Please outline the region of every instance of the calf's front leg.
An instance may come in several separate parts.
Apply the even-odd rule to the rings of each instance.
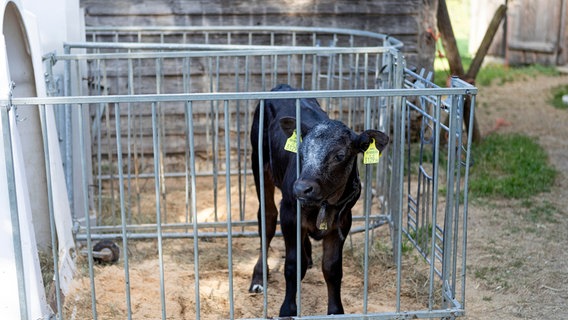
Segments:
[[[323,248],[322,269],[325,281],[326,281],[328,296],[328,314],[343,314],[344,311],[341,299],[341,285],[343,273],[342,270],[342,251],[345,239],[340,237],[338,232],[331,232],[323,238]]]
[[[285,242],[286,253],[285,260],[285,269],[284,271],[286,286],[285,298],[281,306],[279,316],[282,317],[297,316],[296,294],[297,290],[297,258],[296,219],[296,214],[295,205],[288,205],[283,201],[281,205],[281,227]],[[301,254],[301,279],[303,279],[308,268],[309,259],[304,244],[307,233],[306,228],[301,228],[301,233],[300,240],[302,245],[300,246]]]

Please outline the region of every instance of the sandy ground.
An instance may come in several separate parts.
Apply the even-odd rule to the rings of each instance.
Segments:
[[[549,154],[551,163],[561,172],[551,192],[533,196],[528,207],[524,200],[492,200],[471,198],[469,214],[466,308],[467,319],[568,319],[568,251],[564,248],[568,243],[568,179],[568,111],[557,110],[547,104],[552,87],[568,84],[568,76],[530,78],[500,85],[479,88],[477,117],[484,135],[494,130],[496,123],[510,124],[498,128],[498,132],[519,132],[534,136]],[[247,292],[251,274],[258,252],[258,240],[254,238],[241,238],[233,240],[233,287],[228,286],[227,240],[215,239],[199,242],[201,313],[203,319],[230,318],[229,289],[234,291],[235,318],[262,317],[263,295],[252,295]],[[168,319],[193,319],[195,315],[195,287],[193,241],[186,239],[170,239],[163,242],[165,300]],[[160,278],[157,240],[130,242],[129,251],[131,304],[135,320],[161,318]],[[396,285],[396,270],[389,253],[389,228],[379,228],[370,256],[369,312],[393,311],[395,307]],[[97,312],[100,319],[125,318],[124,261],[115,265],[95,266],[96,280]],[[346,243],[343,288],[344,305],[347,313],[361,313],[363,307],[362,234],[357,234]],[[426,265],[414,255],[408,254],[402,259],[404,271],[401,302],[403,310],[424,310],[428,298]],[[321,246],[314,244],[314,265],[303,282],[303,306],[305,314],[326,314],[325,283],[319,269]],[[270,251],[269,305],[268,316],[276,316],[284,294],[283,259],[284,246],[281,238],[275,238]],[[91,293],[85,261],[80,259],[83,264],[65,306],[67,316],[74,319],[91,318]],[[247,211],[254,218],[257,203],[250,184]],[[548,219],[534,221],[527,218],[535,210],[546,211]],[[185,203],[169,203],[169,210],[183,210]],[[208,207],[207,196],[200,200],[199,205]],[[203,217],[211,214],[206,211],[201,211]],[[185,198],[180,190],[179,199]]]

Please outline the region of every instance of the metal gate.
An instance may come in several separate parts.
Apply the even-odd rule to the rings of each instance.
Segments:
[[[463,132],[463,103],[471,98],[473,111],[477,89],[455,78],[451,88],[439,88],[431,83],[431,75],[417,74],[406,68],[396,40],[381,35],[331,29],[218,29],[214,35],[204,28],[203,43],[194,43],[199,32],[194,28],[178,33],[175,39],[194,39],[192,44],[168,44],[159,33],[160,43],[99,42],[66,44],[65,53],[46,56],[46,67],[51,93],[63,92],[67,96],[43,98],[15,98],[1,103],[3,119],[19,105],[35,105],[56,110],[64,159],[82,163],[80,173],[65,165],[77,243],[85,249],[77,259],[78,269],[71,291],[63,300],[57,289],[57,313],[64,318],[265,318],[275,316],[281,299],[278,244],[270,251],[271,277],[264,295],[245,294],[258,248],[256,213],[257,205],[250,165],[250,130],[252,111],[260,100],[272,98],[316,98],[332,118],[341,120],[356,131],[372,128],[391,133],[392,142],[378,166],[359,165],[365,191],[354,210],[354,225],[345,250],[350,251],[347,274],[355,270],[351,283],[355,300],[346,304],[347,318],[453,318],[464,314],[467,213],[467,187],[470,158],[471,132]],[[326,297],[324,285],[313,270],[314,278],[301,286],[299,310],[300,318],[328,318],[317,301]],[[278,83],[288,83],[307,91],[266,92]],[[380,45],[357,46],[358,36],[382,40]],[[66,75],[61,83],[49,72],[63,63]],[[412,297],[406,286],[419,280],[420,294]],[[377,267],[377,256],[386,251],[394,258]],[[80,134],[78,146],[71,146],[72,125]],[[143,39],[144,30],[137,30],[134,42]],[[118,29],[111,37],[125,42]],[[382,273],[392,288],[382,287]],[[92,39],[98,39],[97,30],[92,30]],[[314,302],[302,303],[315,294]],[[72,192],[87,195],[81,199]],[[413,279],[414,271],[422,274]]]

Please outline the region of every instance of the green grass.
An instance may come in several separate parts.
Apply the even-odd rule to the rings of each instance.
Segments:
[[[529,78],[533,78],[539,75],[555,76],[560,74],[558,70],[553,66],[533,65],[511,67],[501,64],[495,63],[491,63],[483,66],[476,77],[475,82],[475,86],[481,86],[500,85],[517,80]],[[446,87],[446,81],[449,75],[449,67],[445,58],[436,58],[434,65],[435,71],[434,82],[441,87]],[[464,56],[461,52],[465,73],[468,70],[472,60],[472,58],[468,56]],[[568,87],[563,89],[568,91]]]
[[[527,199],[522,202],[522,206],[528,209],[524,217],[528,222],[533,223],[560,223],[556,217],[558,210],[554,205],[547,201],[543,201],[542,203],[536,203]]]
[[[557,174],[556,170],[548,164],[548,159],[544,150],[538,145],[534,139],[519,134],[499,135],[495,134],[489,136],[478,145],[473,146],[473,156],[475,160],[475,164],[471,170],[469,189],[471,195],[482,197],[499,197],[519,199],[529,197],[536,194],[549,191]]]
[[[568,104],[565,104],[562,100],[563,95],[568,95],[568,85],[564,85],[552,89],[552,98],[549,102],[551,105],[558,109],[564,110],[568,110]]]

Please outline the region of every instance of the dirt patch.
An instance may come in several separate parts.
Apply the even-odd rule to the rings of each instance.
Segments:
[[[530,199],[491,201],[476,199],[473,194],[469,212],[468,249],[468,283],[466,291],[466,310],[469,319],[568,319],[568,252],[565,247],[568,242],[568,210],[568,125],[568,111],[553,108],[548,102],[551,97],[551,90],[555,87],[568,84],[568,75],[552,77],[541,76],[489,87],[480,88],[476,113],[483,135],[493,131],[522,133],[536,138],[539,144],[547,151],[551,162],[560,173],[550,193],[536,195]]]

